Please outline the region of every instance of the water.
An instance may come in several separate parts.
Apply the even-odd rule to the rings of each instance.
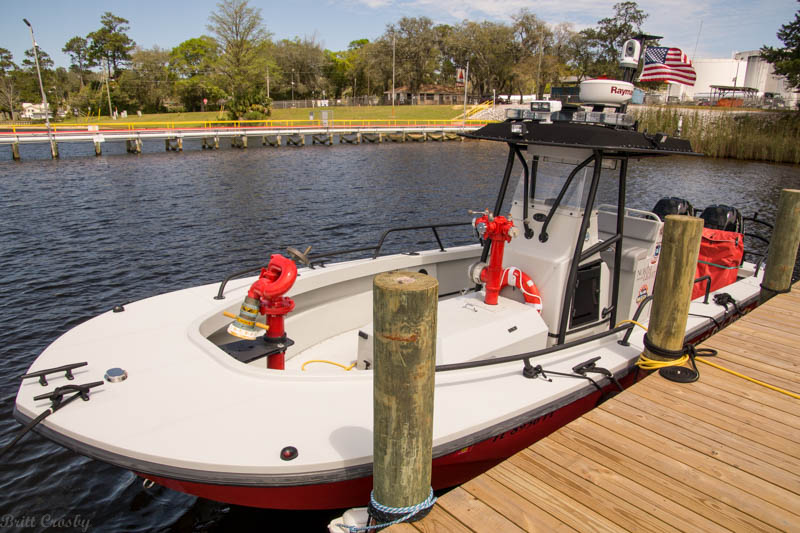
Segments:
[[[505,162],[506,146],[484,142],[373,145],[200,151],[198,142],[186,141],[184,154],[163,152],[163,142],[145,143],[143,156],[126,155],[123,143],[104,145],[104,156],[95,159],[92,144],[60,145],[62,160],[50,161],[46,146],[22,146],[22,163],[11,162],[10,148],[0,147],[0,445],[5,444],[20,428],[11,417],[19,378],[42,349],[68,329],[118,304],[189,286],[219,281],[230,272],[264,263],[271,252],[312,245],[314,251],[373,245],[385,228],[434,222],[468,220],[467,210],[492,207]],[[207,501],[156,487],[144,491],[141,481],[129,472],[78,456],[30,433],[5,457],[0,482],[0,527],[28,531],[44,529],[114,531],[222,531],[233,529],[279,530],[288,527],[321,531],[336,512],[282,512],[250,509]],[[757,211],[767,220],[772,220],[781,188],[800,188],[800,167],[677,157],[631,163],[628,185],[628,206],[650,209],[662,195],[683,196],[698,207],[717,202],[739,206],[747,216]],[[434,246],[426,232],[394,236],[388,250]],[[607,180],[599,195],[600,202],[615,202],[616,194]],[[470,237],[466,229],[443,230],[451,243]]]

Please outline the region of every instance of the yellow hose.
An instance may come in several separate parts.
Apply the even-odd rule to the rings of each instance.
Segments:
[[[327,360],[310,360],[303,363],[301,367],[301,371],[305,371],[305,366],[311,363],[324,363],[333,365],[341,368],[347,371],[349,371],[356,366],[355,362],[348,366],[343,365],[339,363]]]
[[[695,361],[699,361],[713,367],[774,391],[784,394],[796,399],[800,399],[800,395],[790,391],[769,384],[709,361],[705,358],[695,357]],[[670,366],[679,366],[685,364],[689,359],[688,354],[684,354],[681,358],[673,361],[657,361],[646,357],[642,351],[636,364],[644,370],[654,370]],[[638,322],[631,320],[623,320],[616,325],[618,326],[627,323],[631,323],[647,331],[647,327]]]
[[[698,357],[694,360],[702,362],[713,367],[754,383],[789,396],[800,400],[800,395],[792,392],[769,384],[750,377],[711,362],[703,358]]]

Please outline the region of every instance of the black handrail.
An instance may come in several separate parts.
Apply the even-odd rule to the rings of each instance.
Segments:
[[[705,291],[704,304],[709,304],[709,299],[710,289],[712,280],[710,275],[704,275],[694,280],[693,285],[704,281],[706,282]]]
[[[525,353],[502,357],[488,359],[484,359],[462,363],[455,363],[435,366],[435,371],[440,372],[496,365],[510,362],[521,361],[526,362],[530,359],[546,355],[577,346],[634,328],[633,324],[626,323],[617,327],[591,335],[577,340],[551,346],[546,348]]]
[[[385,231],[381,236],[377,245],[371,246],[338,250],[308,255],[309,263],[309,267],[313,269],[315,260],[341,255],[369,251],[373,251],[372,259],[376,259],[380,253],[387,236],[391,233],[395,232],[417,230],[430,228],[432,230],[440,251],[446,251],[438,232],[437,228],[471,225],[471,222],[449,222],[445,223],[432,224],[394,228]],[[259,266],[236,272],[224,278],[220,285],[218,292],[214,299],[219,300],[224,299],[223,293],[228,282],[233,278],[261,270],[264,266]],[[316,264],[322,264],[318,261]]]
[[[744,221],[749,221],[759,223],[768,227],[771,229],[774,229],[774,225],[768,222],[758,219],[758,212],[755,212],[751,218],[743,218]]]

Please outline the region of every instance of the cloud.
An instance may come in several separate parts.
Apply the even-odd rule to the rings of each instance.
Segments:
[[[691,56],[697,47],[697,57],[729,57],[732,51],[758,48],[763,44],[776,44],[775,33],[780,25],[792,19],[797,7],[796,0],[638,0],[638,7],[649,15],[643,26],[643,31],[663,36],[662,44],[680,47]],[[466,19],[478,21],[487,20],[507,22],[522,9],[526,9],[548,23],[571,22],[576,30],[596,25],[599,19],[613,15],[613,5],[622,0],[538,0],[347,0],[352,3],[378,11],[390,11],[401,16],[426,16],[438,23],[454,24]],[[702,30],[698,37],[702,20]]]

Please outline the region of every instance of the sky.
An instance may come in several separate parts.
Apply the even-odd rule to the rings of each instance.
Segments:
[[[550,24],[569,22],[578,30],[595,25],[599,19],[613,15],[614,0],[292,0],[286,1],[250,0],[250,5],[260,9],[266,26],[276,40],[298,37],[313,37],[327,49],[345,50],[350,41],[363,38],[373,40],[382,34],[387,26],[405,16],[426,16],[438,24],[456,24],[463,20],[509,22],[512,15],[522,9],[527,9]],[[15,63],[20,64],[25,50],[31,48],[31,37],[23,17],[32,23],[38,45],[53,58],[57,66],[69,66],[69,57],[60,50],[72,36],[83,36],[99,28],[101,15],[107,10],[130,21],[129,36],[144,49],[154,46],[170,49],[183,41],[209,32],[206,28],[209,14],[216,9],[217,0],[24,0],[0,0],[0,47],[11,50]],[[644,32],[663,36],[662,45],[679,47],[692,58],[730,58],[733,52],[757,49],[763,45],[783,46],[775,35],[781,25],[790,22],[800,7],[800,1],[790,0],[638,0],[638,6],[650,15],[643,27]]]

